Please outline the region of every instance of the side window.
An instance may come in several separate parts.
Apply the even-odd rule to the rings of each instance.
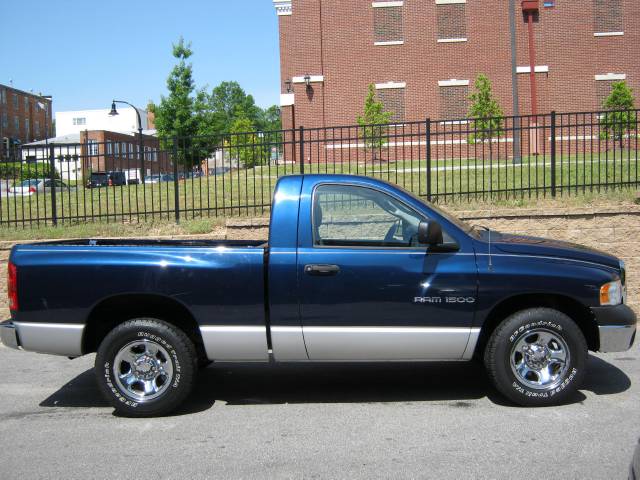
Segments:
[[[314,246],[360,246],[383,247],[415,247],[420,246],[417,239],[418,225],[424,218],[401,202],[386,194],[371,188],[343,185],[320,185],[315,192],[313,202],[313,226]]]

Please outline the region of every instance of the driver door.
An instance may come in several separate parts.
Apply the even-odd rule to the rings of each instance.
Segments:
[[[459,359],[464,357],[472,326],[476,293],[476,266],[473,252],[455,251],[435,253],[417,241],[418,224],[426,217],[392,196],[379,190],[357,185],[319,184],[311,195],[312,241],[310,246],[299,245],[298,256],[299,297],[304,340],[310,360],[351,361]],[[449,303],[448,298],[467,299],[461,303]],[[455,241],[444,231],[445,242]]]

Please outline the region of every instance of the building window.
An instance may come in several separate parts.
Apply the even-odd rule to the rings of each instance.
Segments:
[[[402,44],[404,40],[403,29],[403,2],[373,2],[374,22],[374,45],[385,45]]]
[[[2,115],[2,127],[6,129],[7,127],[8,129],[8,116],[6,112],[3,112]]]
[[[112,144],[111,142],[106,142],[106,154],[108,155],[112,155],[113,151]]]
[[[438,42],[446,42],[467,41],[466,15],[466,8],[465,1],[455,0],[436,0],[436,9],[438,32]]]
[[[94,156],[98,155],[99,151],[98,141],[94,139],[89,139],[88,141],[88,145],[89,155]]]
[[[73,125],[80,126],[86,125],[86,117],[77,117],[73,118]]]
[[[40,122],[37,120],[35,120],[35,136],[38,137],[40,136]]]
[[[24,97],[24,106],[25,112],[28,112],[29,108],[29,99],[28,97]]]
[[[594,30],[595,34],[622,34],[624,30],[623,25],[623,9],[622,0],[594,0]]]
[[[468,117],[468,108],[469,82],[465,80],[451,80],[439,82],[440,90],[440,99],[441,115],[444,120],[458,120]]]
[[[17,135],[20,129],[20,123],[18,115],[14,116],[14,128],[16,132]]]
[[[114,153],[117,157],[119,154],[119,143],[117,142],[113,142]]]
[[[18,101],[18,96],[15,92],[13,95],[13,103],[14,109],[18,109],[19,102]]]
[[[404,121],[405,115],[405,83],[393,83],[392,82],[385,84],[376,84],[377,96],[384,106],[384,110],[392,113],[391,120],[393,122],[400,122]]]
[[[596,94],[596,106],[597,110],[605,110],[604,103],[607,98],[611,92],[613,81],[597,81],[595,90]]]
[[[25,126],[25,136],[28,138],[30,135],[30,122],[29,118],[25,118],[24,122]]]
[[[4,89],[0,89],[0,101],[2,104],[6,104],[7,103],[6,98],[6,90]]]

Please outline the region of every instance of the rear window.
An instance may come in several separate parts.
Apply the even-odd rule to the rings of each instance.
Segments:
[[[92,174],[91,175],[91,180],[98,181],[102,181],[106,180],[107,177],[106,174],[102,173],[94,173]]]

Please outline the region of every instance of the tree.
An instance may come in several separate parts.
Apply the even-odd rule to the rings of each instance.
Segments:
[[[195,101],[194,94],[195,86],[193,78],[192,65],[186,62],[192,54],[191,45],[184,42],[182,36],[177,43],[173,45],[173,55],[178,62],[172,70],[167,80],[168,96],[162,96],[159,105],[154,106],[156,128],[161,139],[166,142],[174,137],[178,137],[178,156],[177,161],[189,167],[199,163],[206,153],[197,148],[193,148],[193,136],[198,133],[201,117],[195,112]]]
[[[607,111],[600,120],[600,125],[601,131],[600,136],[605,139],[612,138],[619,141],[621,150],[624,146],[624,137],[631,131],[636,129],[636,119],[633,111],[635,101],[632,90],[623,80],[612,84],[612,88],[610,94],[603,102],[603,106]]]
[[[261,109],[255,105],[254,97],[247,94],[237,82],[233,81],[224,81],[214,88],[208,98],[208,110],[210,113],[210,120],[215,131],[220,134],[229,133],[236,120],[241,117],[248,120],[254,127],[258,125],[261,113]]]
[[[239,165],[248,168],[261,164],[263,150],[259,143],[259,139],[251,120],[242,112],[238,112],[238,116],[234,121],[230,129],[227,143],[229,152],[232,158],[238,159]]]
[[[500,135],[503,129],[503,112],[498,102],[494,97],[492,91],[492,85],[490,80],[485,74],[479,74],[476,79],[474,85],[475,90],[469,97],[471,104],[469,111],[469,115],[473,120],[472,126],[474,133],[469,135],[468,142],[473,144],[477,141],[483,142],[488,139],[491,150],[491,138]]]
[[[385,124],[389,123],[393,115],[392,112],[385,111],[383,103],[377,99],[375,85],[371,83],[368,88],[368,93],[365,100],[364,111],[363,115],[357,117],[357,122],[361,128],[365,143],[365,148],[370,149],[373,153],[373,159],[377,160],[379,151],[385,144],[385,138],[388,128]]]
[[[282,129],[280,111],[277,105],[273,105],[265,109],[261,109],[257,125],[258,129],[262,131],[268,132],[280,130]]]

